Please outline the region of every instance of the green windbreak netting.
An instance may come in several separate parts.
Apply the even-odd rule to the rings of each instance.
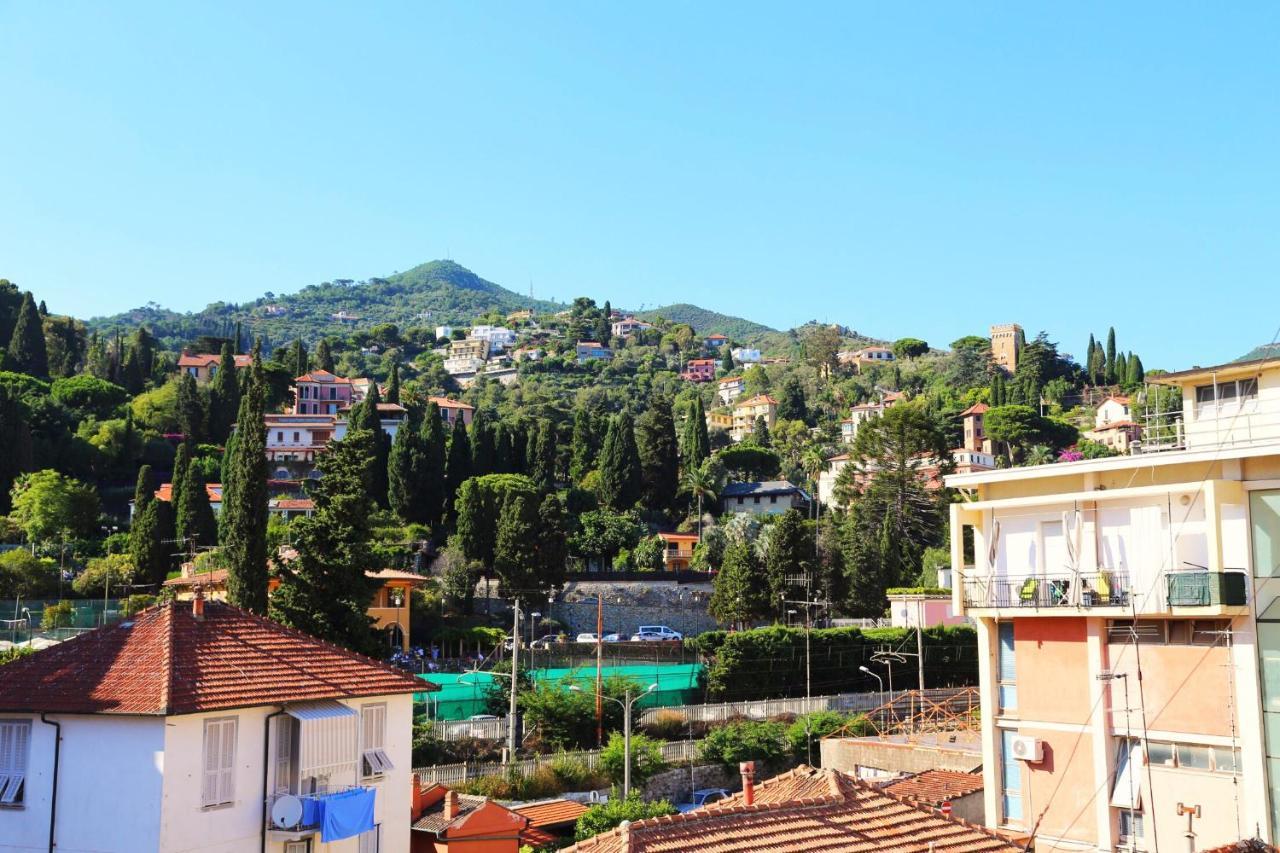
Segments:
[[[652,684],[658,685],[655,691],[637,702],[637,708],[684,705],[698,702],[701,698],[698,682],[702,664],[634,664],[625,666],[603,667],[602,678],[623,677],[632,680],[642,689]],[[444,673],[422,674],[418,676],[439,686],[439,691],[415,695],[415,701],[421,704],[428,718],[439,720],[460,720],[485,712],[484,699],[492,681],[500,680],[485,672],[468,673]],[[582,667],[574,670],[561,668],[532,670],[534,682],[560,685],[565,689],[576,683],[585,690],[593,690],[596,674],[595,667]]]

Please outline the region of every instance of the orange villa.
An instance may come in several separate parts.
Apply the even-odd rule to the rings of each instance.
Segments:
[[[662,539],[664,546],[663,556],[664,568],[669,571],[683,571],[689,569],[694,549],[698,541],[698,534],[688,534],[659,532],[657,535]]]

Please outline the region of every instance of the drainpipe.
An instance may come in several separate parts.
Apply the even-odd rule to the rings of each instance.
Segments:
[[[271,765],[269,749],[270,745],[270,728],[272,719],[284,713],[284,708],[282,707],[278,710],[268,715],[264,722],[264,743],[263,752],[264,764],[261,833],[261,849],[262,853],[266,852],[269,790],[269,776]]]
[[[53,853],[55,846],[56,809],[60,758],[61,724],[47,719],[46,714],[42,712],[40,718],[42,722],[55,728],[55,744],[53,764],[52,787],[50,809],[48,851]]]

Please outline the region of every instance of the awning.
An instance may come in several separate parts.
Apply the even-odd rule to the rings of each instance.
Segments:
[[[317,700],[312,702],[294,703],[286,706],[285,713],[301,721],[331,719],[357,716],[356,710],[335,700]]]

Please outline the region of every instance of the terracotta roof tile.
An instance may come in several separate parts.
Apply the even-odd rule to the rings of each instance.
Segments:
[[[534,803],[518,806],[514,810],[528,818],[532,827],[552,826],[576,821],[580,816],[588,810],[587,805],[569,800],[558,799],[544,802]]]
[[[431,689],[423,681],[365,657],[226,604],[208,600],[203,621],[195,617],[189,603],[167,603],[150,608],[119,624],[97,629],[6,665],[0,684],[0,711],[161,715],[180,714],[308,700],[420,692]]]
[[[980,774],[938,769],[932,769],[887,786],[883,790],[898,796],[905,797],[934,805],[980,791],[983,787],[983,778]]]
[[[713,850],[717,853],[753,853],[760,851],[824,850],[834,853],[869,853],[882,850],[891,853],[1009,853],[1021,849],[984,828],[939,813],[838,772],[803,766],[755,786],[755,803],[746,806],[741,794],[688,813],[634,822],[578,844],[567,850],[597,853],[679,853],[690,850]]]

